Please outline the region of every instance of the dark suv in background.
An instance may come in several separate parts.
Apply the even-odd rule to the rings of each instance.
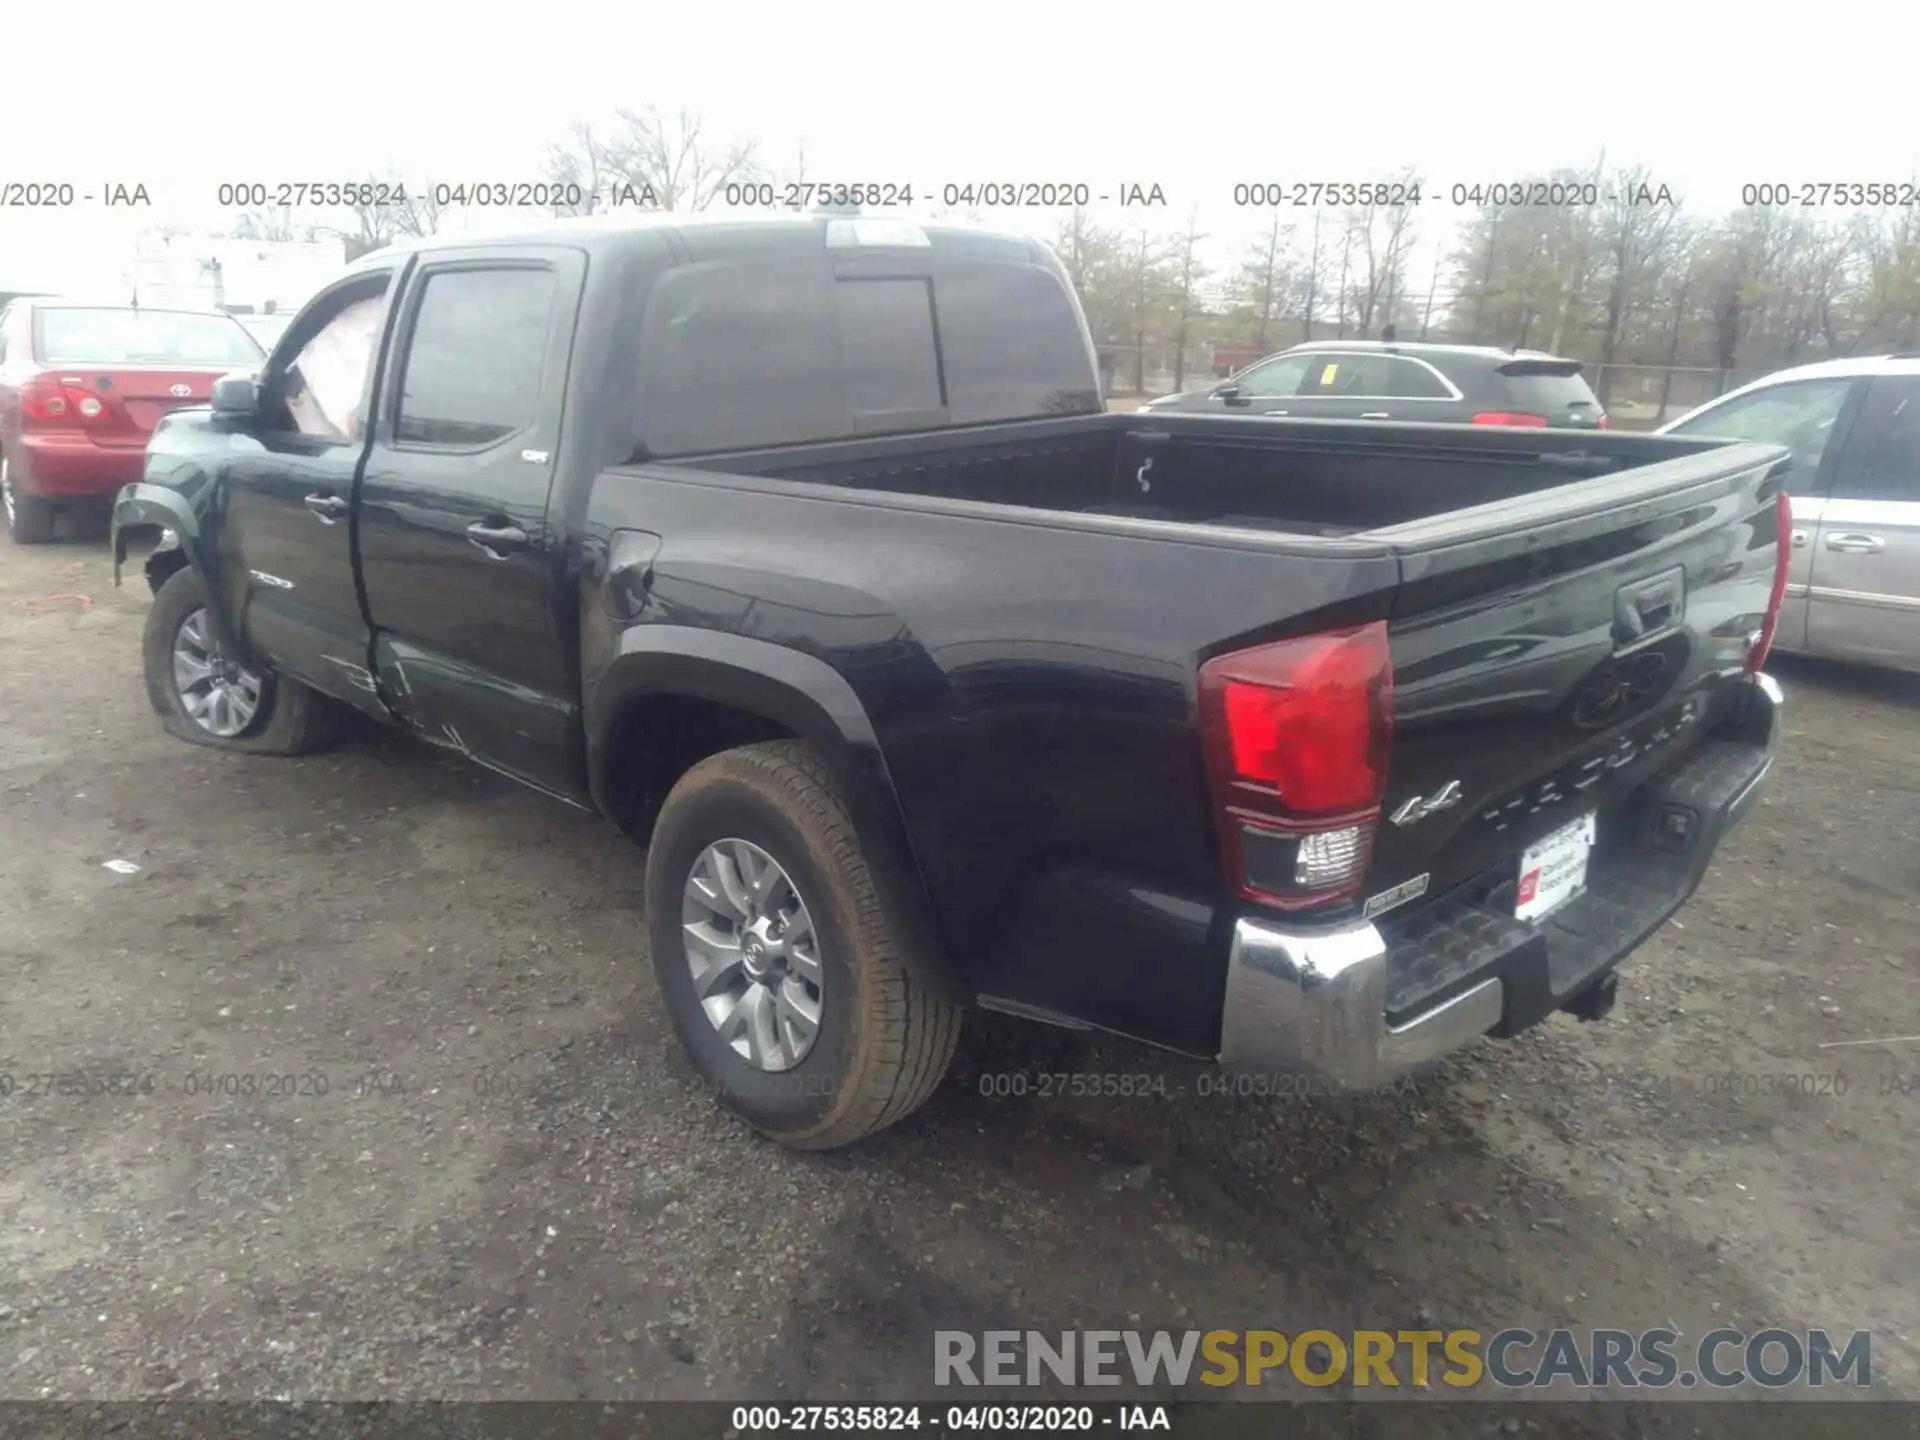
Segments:
[[[1606,428],[1606,413],[1581,374],[1581,363],[1540,352],[1475,346],[1352,340],[1307,342],[1264,359],[1206,391],[1164,397],[1139,407],[1143,413],[1222,413],[1311,418],[1574,428]]]

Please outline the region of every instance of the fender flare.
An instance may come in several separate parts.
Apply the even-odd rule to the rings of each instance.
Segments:
[[[650,693],[699,698],[758,714],[821,748],[852,785],[847,799],[858,825],[879,843],[865,847],[875,876],[906,901],[907,914],[895,917],[903,932],[902,958],[917,980],[960,1004],[972,1001],[938,931],[929,892],[884,755],[864,705],[843,675],[815,655],[761,639],[685,626],[651,624],[631,626],[619,635],[614,657],[590,683],[584,711],[589,782],[596,807],[606,814],[614,813],[608,788],[609,737],[619,716],[640,696]]]
[[[111,537],[114,583],[119,588],[130,535],[147,530],[173,530],[186,561],[201,577],[206,605],[216,640],[227,653],[237,655],[246,653],[238,641],[238,629],[227,612],[226,597],[214,580],[209,564],[205,540],[196,514],[188,498],[173,489],[136,482],[121,489],[112,512]]]

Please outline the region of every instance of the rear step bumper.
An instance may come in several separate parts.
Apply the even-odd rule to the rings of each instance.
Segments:
[[[1234,929],[1224,1005],[1220,1062],[1231,1069],[1312,1076],[1335,1090],[1376,1089],[1486,1035],[1514,1035],[1561,1009],[1599,1011],[1583,1000],[1695,890],[1721,840],[1756,802],[1772,764],[1783,697],[1778,684],[1763,674],[1749,683],[1727,731],[1639,787],[1628,813],[1640,830],[1641,840],[1591,879],[1586,893],[1537,924],[1518,920],[1490,896],[1443,901],[1412,924],[1386,929],[1363,921],[1332,929],[1294,930],[1262,920],[1241,919]],[[1676,813],[1687,817],[1685,838],[1657,829]]]

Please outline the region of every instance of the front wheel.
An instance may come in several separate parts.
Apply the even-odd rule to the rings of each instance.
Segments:
[[[794,1149],[821,1150],[843,1147],[904,1118],[926,1101],[945,1074],[957,1043],[961,1011],[908,973],[897,909],[908,899],[890,893],[870,869],[839,784],[817,751],[804,743],[784,741],[742,747],[710,757],[686,772],[664,802],[649,846],[646,885],[650,946],[656,975],[675,1031],[695,1068],[732,1109],[764,1134]]]
[[[179,570],[160,587],[148,615],[143,640],[144,671],[149,700],[171,734],[188,742],[247,753],[297,755],[320,749],[337,737],[342,713],[337,702],[287,678],[243,666],[222,652],[209,618],[200,574],[190,567]]]

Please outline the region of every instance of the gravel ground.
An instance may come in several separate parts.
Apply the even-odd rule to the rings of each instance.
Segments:
[[[1333,1105],[1199,1095],[1200,1070],[1115,1041],[1085,1042],[986,1018],[971,1027],[953,1077],[919,1118],[850,1154],[795,1157],[758,1140],[722,1112],[680,1062],[645,960],[640,857],[603,823],[399,737],[372,734],[302,762],[226,757],[168,740],[146,704],[137,667],[145,584],[116,591],[97,541],[0,550],[0,974],[0,1073],[14,1077],[0,1117],[0,1398],[930,1398],[934,1329],[1551,1327],[1871,1326],[1879,1385],[1915,1396],[1918,1043],[1844,1044],[1919,1035],[1920,685],[1799,664],[1778,666],[1789,695],[1787,747],[1773,784],[1690,906],[1631,962],[1613,1018],[1592,1026],[1561,1016],[1517,1042],[1477,1048],[1410,1093]],[[992,1075],[1063,1070],[1162,1074],[1170,1093],[1147,1099],[988,1099]],[[37,1075],[139,1076],[154,1088],[131,1096],[29,1095]],[[1792,1093],[1775,1076],[1815,1076],[1814,1093]]]

